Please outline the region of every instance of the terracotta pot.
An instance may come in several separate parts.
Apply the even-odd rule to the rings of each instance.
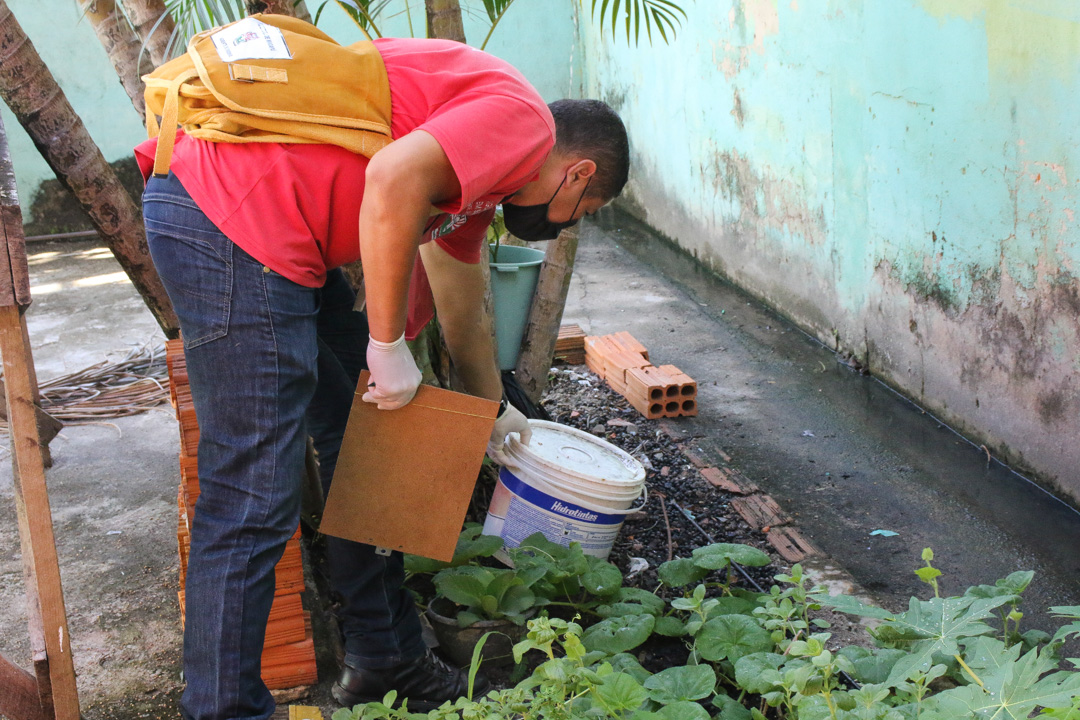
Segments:
[[[525,636],[526,628],[505,619],[497,620],[483,620],[465,627],[459,627],[456,617],[455,605],[444,598],[436,598],[429,604],[426,614],[431,623],[434,633],[445,656],[460,667],[469,666],[475,646],[486,633],[493,632],[482,647],[483,663],[493,666],[505,666],[513,663],[512,646]]]

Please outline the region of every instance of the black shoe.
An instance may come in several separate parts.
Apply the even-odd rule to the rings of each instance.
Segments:
[[[468,686],[468,675],[437,657],[432,651],[428,650],[426,654],[414,660],[389,668],[376,670],[355,668],[345,665],[339,678],[332,688],[332,695],[337,702],[346,707],[371,702],[381,702],[388,691],[397,690],[396,705],[407,699],[409,711],[426,712],[437,708],[447,701],[453,701],[467,694]],[[478,673],[474,682],[474,698],[481,698],[490,688],[488,681]]]

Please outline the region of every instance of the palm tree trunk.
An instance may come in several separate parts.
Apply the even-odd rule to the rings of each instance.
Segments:
[[[249,0],[246,4],[246,8],[249,15],[260,13],[278,14],[296,17],[297,14],[292,0]]]
[[[425,0],[427,19],[428,37],[455,40],[462,43],[466,41],[463,25],[460,4],[459,0]]]
[[[0,0],[0,94],[31,138],[62,184],[72,192],[133,283],[167,336],[171,338],[178,334],[178,324],[170,302],[150,258],[140,213],[71,106],[4,0]]]
[[[150,57],[150,61],[155,68],[169,58],[168,46],[175,25],[162,0],[121,0],[121,4],[125,10],[129,19]]]
[[[145,106],[141,76],[153,69],[150,62],[150,58],[142,53],[142,43],[117,7],[114,0],[78,0],[79,7],[90,22],[110,59],[122,86],[139,114],[145,121]]]

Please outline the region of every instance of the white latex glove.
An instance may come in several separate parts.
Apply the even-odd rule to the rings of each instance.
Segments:
[[[398,340],[390,343],[380,342],[369,336],[369,341],[366,354],[368,366],[371,375],[368,389],[362,397],[363,401],[377,404],[380,410],[393,410],[404,406],[412,400],[422,379],[422,375],[407,345],[403,334]]]
[[[508,403],[506,409],[497,418],[487,446],[487,455],[493,460],[503,465],[508,465],[508,459],[503,451],[505,440],[510,433],[517,433],[521,443],[528,445],[531,439],[531,428],[526,417],[521,412]]]

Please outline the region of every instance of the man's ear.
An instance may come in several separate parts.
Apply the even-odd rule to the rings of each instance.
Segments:
[[[573,163],[567,170],[567,176],[569,184],[582,183],[586,182],[596,174],[596,164],[592,159],[584,158]]]

